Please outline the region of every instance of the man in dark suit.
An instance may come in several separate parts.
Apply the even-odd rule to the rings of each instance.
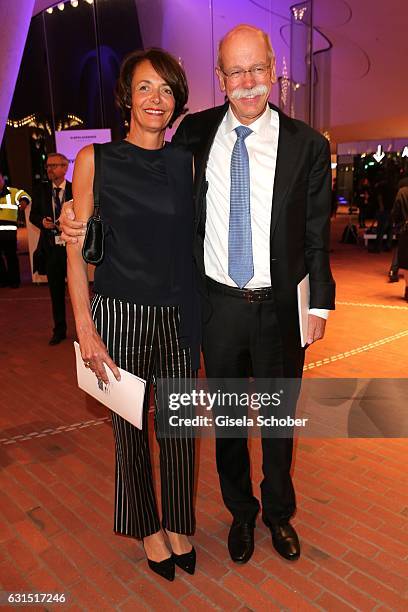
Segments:
[[[229,100],[225,105],[185,116],[173,140],[193,151],[195,166],[196,212],[196,239],[195,254],[202,281],[204,298],[203,354],[208,378],[234,378],[247,376],[249,371],[257,378],[301,378],[305,354],[300,342],[297,303],[297,285],[308,273],[310,279],[309,344],[323,337],[328,310],[334,308],[335,286],[329,266],[329,233],[331,198],[330,150],[327,140],[304,123],[291,119],[267,102],[272,85],[276,80],[274,55],[268,36],[256,28],[244,25],[233,29],[221,40],[216,70],[221,88]],[[259,503],[252,493],[247,438],[216,438],[216,457],[223,499],[233,518],[228,541],[231,558],[239,564],[248,561],[253,551],[255,519],[259,511]],[[293,438],[262,438],[264,480],[261,487],[263,521],[271,530],[274,547],[285,559],[296,560],[300,553],[298,537],[289,521],[295,510],[295,496],[290,473]]]
[[[64,155],[57,153],[50,153],[47,158],[46,168],[49,181],[43,183],[35,190],[29,220],[41,230],[39,246],[45,260],[46,271],[51,298],[54,323],[53,334],[49,342],[50,345],[56,345],[66,338],[65,282],[67,266],[65,243],[62,241],[58,227],[62,204],[73,197],[71,183],[64,178],[68,168],[68,160]]]
[[[289,118],[268,102],[272,84],[276,82],[274,54],[268,36],[259,29],[246,25],[232,29],[220,42],[217,72],[221,89],[229,100],[222,106],[185,116],[174,137],[174,141],[194,152],[195,174],[195,256],[201,283],[203,318],[203,351],[207,377],[221,379],[247,377],[249,372],[258,379],[301,378],[305,351],[301,348],[297,303],[297,285],[308,273],[310,282],[310,304],[307,339],[308,345],[323,337],[328,310],[334,308],[335,286],[329,266],[329,237],[331,198],[330,151],[328,141],[304,123]],[[252,491],[247,438],[216,437],[216,459],[223,499],[233,518],[228,540],[229,551],[233,562],[242,563],[249,561],[254,549],[254,525],[260,506]],[[261,486],[263,520],[271,530],[273,546],[285,559],[296,560],[300,553],[298,537],[289,521],[296,508],[294,491],[290,473],[293,441],[291,437],[270,438],[262,437],[264,479]],[[72,208],[64,218],[64,231],[70,241],[85,231],[82,223],[73,221]]]

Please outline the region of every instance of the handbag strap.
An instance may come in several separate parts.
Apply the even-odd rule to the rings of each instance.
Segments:
[[[93,188],[94,210],[94,216],[97,217],[99,216],[100,204],[100,188],[101,166],[101,153],[100,144],[93,144],[94,152],[94,173]]]

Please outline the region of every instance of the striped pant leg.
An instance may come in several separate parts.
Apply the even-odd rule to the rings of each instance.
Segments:
[[[193,533],[195,528],[194,502],[195,460],[195,439],[184,432],[178,437],[158,437],[160,452],[161,495],[162,505],[162,524],[165,529],[177,533],[189,535]],[[158,311],[157,330],[157,356],[155,362],[154,374],[155,378],[169,378],[192,379],[190,349],[180,349],[177,332],[179,321],[179,312],[177,307],[159,307]]]
[[[147,380],[143,419],[143,429],[139,430],[115,413],[111,412],[116,454],[114,532],[139,538],[143,538],[160,530],[160,523],[154,491],[148,437],[148,423],[149,393],[153,362],[152,358],[156,324],[156,307],[137,305],[111,298],[95,296],[92,306],[92,312],[97,330],[106,345],[109,354],[118,366]]]

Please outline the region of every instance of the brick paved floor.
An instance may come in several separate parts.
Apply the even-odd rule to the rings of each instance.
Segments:
[[[29,285],[24,254],[21,258],[26,281],[20,290],[0,290],[1,366],[3,374],[0,389],[1,538],[0,569],[1,588],[11,591],[66,592],[69,601],[62,609],[81,610],[209,610],[406,610],[408,542],[407,441],[402,439],[304,439],[297,442],[294,466],[294,479],[298,500],[298,511],[294,521],[302,542],[302,557],[293,565],[279,558],[271,546],[269,533],[259,519],[256,531],[256,549],[252,561],[241,568],[229,560],[226,542],[230,519],[222,504],[217,481],[212,440],[200,441],[197,499],[197,532],[193,539],[198,555],[197,574],[191,577],[178,571],[176,581],[168,585],[147,570],[141,546],[133,540],[112,534],[113,448],[111,429],[105,409],[87,397],[75,387],[72,318],[70,314],[69,340],[54,348],[47,345],[51,330],[47,288]],[[392,285],[385,283],[389,256],[369,254],[354,245],[339,245],[337,239],[346,219],[340,216],[335,222],[333,266],[338,285],[339,308],[331,315],[326,339],[308,350],[306,364],[316,364],[305,372],[305,377],[405,377],[408,338],[400,333],[408,330],[407,305],[401,298],[403,281]],[[253,481],[260,482],[260,451],[258,441],[252,439]],[[386,344],[375,343],[383,338],[392,338]],[[349,352],[342,360],[331,358]],[[364,352],[352,351],[365,345]]]

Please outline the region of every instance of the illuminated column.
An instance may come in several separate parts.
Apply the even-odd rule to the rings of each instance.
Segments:
[[[0,0],[0,15],[2,26],[2,32],[0,38],[0,61],[1,75],[0,98],[0,144],[2,140],[5,126],[10,108],[26,40],[35,2],[35,0]]]
[[[313,74],[312,70],[313,52],[313,0],[305,0],[291,6],[291,38],[290,43],[291,61],[290,59],[291,71],[290,104],[290,115],[312,125],[313,119]]]

